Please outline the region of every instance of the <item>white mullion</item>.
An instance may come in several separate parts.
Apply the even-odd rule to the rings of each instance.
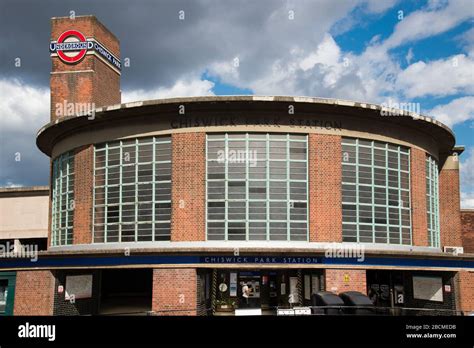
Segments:
[[[120,146],[119,147],[119,168],[118,172],[119,176],[119,189],[118,187],[119,195],[119,199],[118,206],[119,210],[118,229],[118,242],[122,242],[122,211],[123,207],[122,194],[122,185],[123,167],[122,163],[123,157],[123,145],[122,141],[119,141]]]
[[[105,164],[104,171],[105,175],[104,200],[104,215],[105,213],[104,222],[104,242],[108,242],[108,222],[109,224],[108,217],[108,198],[109,176],[109,170],[108,163],[109,147],[107,142],[105,145],[105,159],[104,166]]]
[[[408,200],[409,204],[408,211],[409,221],[410,241],[410,245],[413,245],[412,228],[412,223],[411,210],[412,206],[411,201],[411,152],[409,148],[408,151],[408,156],[407,160],[408,166],[408,174],[407,172],[408,180]]]
[[[229,183],[228,176],[228,135],[229,134],[225,133],[224,138],[224,186],[225,190],[224,205],[225,216],[224,231],[224,240],[227,241],[228,239],[228,226],[229,222],[228,215],[228,207],[229,203],[228,194],[228,187]]]
[[[205,159],[206,163],[205,170],[205,193],[206,197],[205,202],[205,240],[208,241],[208,235],[209,231],[208,226],[209,222],[208,213],[208,205],[210,200],[209,197],[208,181],[210,181],[208,177],[209,173],[209,156],[208,145],[210,140],[209,138],[209,134],[206,133],[205,152]],[[170,166],[171,176],[172,174],[172,163]],[[170,222],[170,230],[171,228],[171,220]],[[171,207],[172,205],[172,201],[170,205]],[[171,234],[171,230],[170,233]]]
[[[374,141],[371,141],[371,165],[372,163],[371,170],[371,190],[372,194],[371,197],[372,219],[372,243],[376,243],[376,235],[375,214],[375,164],[375,145]]]
[[[290,219],[291,205],[292,203],[290,195],[290,164],[291,166],[290,157],[290,140],[289,134],[286,134],[286,190],[287,200],[286,199],[287,214],[286,220],[287,226],[287,241],[291,241],[291,237],[290,224],[291,226]]]
[[[92,163],[93,170],[92,168],[93,175],[92,196],[92,243],[95,243],[95,213],[96,203],[95,198],[96,178],[96,148],[94,144],[93,147],[93,165]]]
[[[245,162],[245,186],[246,184],[245,191],[246,198],[245,207],[245,221],[246,225],[245,230],[245,240],[248,241],[249,239],[249,204],[249,191],[250,187],[249,176],[249,160],[250,156],[249,143],[249,135],[247,132],[245,135],[246,161]]]
[[[154,137],[153,136],[152,153],[152,198],[151,203],[152,207],[151,228],[152,235],[151,237],[151,241],[155,241],[155,227],[156,223],[155,206],[155,199],[156,177],[156,166],[158,165],[156,159],[156,148],[158,143],[156,138]]]
[[[402,229],[403,231],[402,224],[402,214],[403,208],[402,210],[403,205],[401,192],[401,149],[399,145],[398,147],[397,159],[398,161],[398,166],[397,171],[398,183],[399,209],[398,207],[399,221],[399,243],[397,243],[401,245],[403,244],[403,240]]]
[[[270,145],[270,140],[269,133],[266,133],[265,137],[266,151],[266,161],[265,159],[266,165],[266,211],[266,240],[269,241],[270,239],[270,149],[269,151]]]
[[[138,185],[138,174],[139,152],[138,139],[139,138],[135,139],[135,181],[134,185],[135,197],[135,203],[134,201],[135,209],[135,213],[134,232],[134,242],[138,242],[138,210],[139,206]]]
[[[355,164],[356,170],[355,168],[356,180],[356,231],[356,240],[358,244],[360,242],[359,213],[359,206],[360,202],[359,195],[359,139],[355,139],[356,142],[355,147],[355,153],[356,159]]]
[[[390,241],[390,230],[389,199],[389,174],[388,176],[389,170],[389,163],[388,158],[389,154],[388,145],[389,144],[385,143],[385,165],[386,163],[385,170],[385,180],[386,180],[385,184],[386,198],[385,206],[386,210],[386,221],[387,239],[386,244],[391,244]]]

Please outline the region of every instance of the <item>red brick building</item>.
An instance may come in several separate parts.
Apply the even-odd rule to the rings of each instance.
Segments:
[[[52,43],[82,43],[80,33],[90,42],[82,59],[71,64],[82,49],[59,45],[52,49],[51,96],[51,121],[38,132],[37,146],[51,158],[50,219],[48,246],[35,263],[22,259],[0,260],[0,267],[10,275],[16,271],[14,314],[54,315],[153,312],[158,315],[202,315],[225,313],[244,306],[273,313],[276,308],[311,304],[311,294],[320,291],[357,291],[377,297],[377,306],[445,311],[449,313],[474,311],[474,258],[461,221],[458,156],[463,149],[455,146],[455,136],[448,127],[430,117],[384,109],[377,105],[322,98],[254,96],[221,96],[166,99],[120,104],[120,41],[92,16],[52,19]],[[80,105],[86,112],[68,114],[69,106],[76,111]],[[61,48],[68,58],[60,57]]]

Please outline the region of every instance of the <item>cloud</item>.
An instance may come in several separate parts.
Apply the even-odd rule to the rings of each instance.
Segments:
[[[462,191],[461,194],[461,208],[474,208],[474,148],[470,147],[466,152],[462,154],[462,160],[460,163],[460,178]]]
[[[448,2],[432,1],[428,4],[427,8],[416,11],[404,17],[396,26],[394,32],[383,44],[385,50],[391,49],[395,47],[436,35],[447,31],[472,17],[472,0],[457,0]]]
[[[405,57],[407,64],[410,64],[414,57],[413,51],[414,50],[410,47],[408,51],[406,56]]]
[[[474,192],[461,192],[461,208],[464,209],[474,209]]]
[[[474,148],[471,148],[467,150],[465,154],[463,154],[464,159],[460,164],[460,171],[461,181],[463,185],[470,188],[473,192],[474,194]]]
[[[399,0],[386,0],[382,1],[378,0],[368,0],[367,3],[366,7],[369,13],[373,13],[378,14],[384,12],[388,9],[394,6],[398,1]]]
[[[474,119],[474,96],[468,96],[464,97],[461,97],[453,100],[447,104],[439,105],[428,111],[427,114],[433,116],[438,120],[443,123],[451,127],[457,124],[464,122],[468,120]]]
[[[203,96],[214,95],[213,91],[214,83],[208,80],[203,80],[195,79],[193,80],[179,80],[172,86],[170,88],[162,87],[155,89],[146,90],[142,89],[125,91],[122,94],[122,103],[134,101],[148,100],[155,99],[176,97],[197,96]]]
[[[0,84],[0,181],[0,186],[39,185],[47,184],[49,173],[48,158],[37,149],[35,141],[37,130],[49,121],[49,90],[44,88],[29,86],[19,80],[1,79]]]
[[[420,97],[429,95],[436,96],[444,96],[462,93],[474,93],[474,59],[463,54],[459,54],[448,58],[426,63],[422,61],[417,62],[409,66],[404,70],[400,72],[397,78],[398,87],[403,90],[405,95],[410,98]]]

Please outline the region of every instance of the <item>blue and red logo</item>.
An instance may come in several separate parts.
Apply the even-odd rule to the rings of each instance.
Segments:
[[[86,39],[86,37],[80,32],[76,30],[67,30],[59,36],[58,40],[50,42],[50,52],[52,55],[56,54],[62,61],[68,64],[74,64],[80,62],[89,51],[94,54],[107,63],[120,74],[121,66],[120,59],[113,54],[97,41],[93,38]]]
[[[87,51],[93,48],[93,42],[87,41],[85,36],[80,32],[76,30],[67,30],[59,36],[57,42],[51,42],[50,47],[50,53],[56,53],[60,59],[64,62],[69,64],[73,64],[78,62],[86,55]]]

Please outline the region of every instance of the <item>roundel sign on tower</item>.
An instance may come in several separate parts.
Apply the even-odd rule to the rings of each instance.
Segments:
[[[85,36],[80,32],[76,30],[67,30],[59,36],[57,42],[52,42],[50,45],[50,49],[51,53],[56,53],[60,59],[64,62],[69,64],[73,64],[79,62],[86,54],[88,50],[93,48],[93,42],[87,41]]]

